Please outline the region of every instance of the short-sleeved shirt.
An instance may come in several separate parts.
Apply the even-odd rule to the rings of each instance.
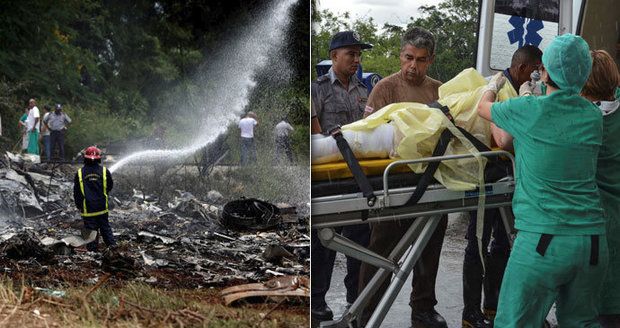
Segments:
[[[245,117],[239,121],[238,125],[241,130],[241,137],[244,138],[253,138],[254,127],[257,125],[257,121],[254,119],[250,117]]]
[[[28,130],[32,130],[34,127],[38,132],[39,128],[38,123],[35,127],[36,120],[40,117],[40,113],[38,107],[35,106],[29,110],[28,115],[26,122],[26,123]]]
[[[498,126],[513,136],[516,159],[516,174],[517,182],[513,202],[513,209],[516,218],[515,226],[518,230],[559,235],[586,235],[603,234],[605,230],[600,201],[600,197],[595,178],[598,155],[602,140],[602,115],[599,109],[591,103],[578,95],[559,90],[547,96],[514,98],[506,101],[493,104],[491,111],[492,120]]]
[[[50,112],[48,116],[43,118],[45,119],[44,120],[47,124],[50,129],[50,131],[59,131],[63,130],[66,126],[66,124],[71,123],[71,119],[70,118],[66,113],[62,112],[57,113],[55,112]]]
[[[427,76],[424,79],[420,85],[413,85],[404,79],[401,70],[379,81],[370,94],[367,104],[374,112],[392,103],[405,102],[416,102],[426,104],[436,101],[439,97],[438,90],[442,83]]]
[[[318,78],[311,86],[311,112],[312,116],[317,116],[322,129],[323,133],[327,134],[330,130],[339,125],[345,125],[361,119],[367,102],[367,88],[358,78],[355,74],[350,77],[349,82],[348,89],[345,89],[343,85],[337,78],[331,67],[328,73]]]
[[[288,137],[290,134],[294,129],[288,122],[284,121],[280,121],[275,127],[275,133],[276,137]]]
[[[50,131],[48,127],[47,129],[42,122],[41,127],[41,135],[44,136],[48,136],[50,135]],[[45,122],[47,122],[47,119],[50,113],[48,112],[44,114],[43,117],[42,121]]]

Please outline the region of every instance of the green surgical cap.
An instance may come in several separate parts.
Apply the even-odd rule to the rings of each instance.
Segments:
[[[557,84],[560,89],[570,91],[574,93],[579,93],[590,75],[592,64],[592,60],[588,44],[579,36],[571,34],[563,34],[555,38],[545,49],[542,57],[542,61],[545,68],[553,81]]]

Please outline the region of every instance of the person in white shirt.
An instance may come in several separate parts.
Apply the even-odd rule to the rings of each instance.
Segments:
[[[40,113],[38,108],[37,108],[35,99],[29,99],[29,109],[28,116],[26,120],[26,124],[28,133],[28,146],[27,153],[37,155],[39,155],[39,146],[38,142],[39,132],[39,127]]]
[[[290,141],[290,134],[294,129],[286,120],[286,118],[282,118],[282,120],[276,125],[274,130],[275,138],[276,151],[275,152],[275,160],[277,165],[280,161],[282,156],[285,154],[291,164],[293,161],[293,156]]]
[[[239,121],[238,125],[241,131],[241,165],[244,166],[250,163],[255,163],[257,158],[256,151],[256,146],[254,142],[254,128],[258,123],[255,113],[250,111],[246,115],[246,116]]]

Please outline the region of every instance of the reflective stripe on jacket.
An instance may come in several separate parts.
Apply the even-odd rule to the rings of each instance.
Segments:
[[[107,169],[98,165],[87,165],[77,171],[74,183],[74,197],[76,205],[80,212],[81,216],[86,217],[96,216],[108,213],[108,193],[112,187],[112,179],[111,175]]]

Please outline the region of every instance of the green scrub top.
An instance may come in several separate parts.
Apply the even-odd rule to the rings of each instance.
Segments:
[[[598,160],[597,180],[601,195],[602,204],[606,218],[613,218],[620,221],[620,109],[615,112],[603,117],[603,141]],[[620,98],[620,92],[616,92],[616,98]]]
[[[600,315],[615,314],[620,313],[620,208],[620,109],[615,112],[603,117],[603,144],[600,151],[598,161],[597,180],[601,196],[601,205],[603,209],[606,222],[606,227],[609,255],[609,261],[608,270],[601,290],[600,307]],[[616,99],[620,99],[620,88],[618,88],[616,94]]]
[[[513,200],[513,209],[516,218],[515,226],[518,230],[559,235],[584,235],[605,234],[605,223],[600,205],[600,198],[595,178],[597,165],[597,158],[602,141],[602,115],[600,110],[590,102],[576,94],[567,91],[559,90],[549,95],[537,97],[520,97],[493,104],[491,114],[493,122],[513,136],[516,159],[516,173],[517,183]]]

